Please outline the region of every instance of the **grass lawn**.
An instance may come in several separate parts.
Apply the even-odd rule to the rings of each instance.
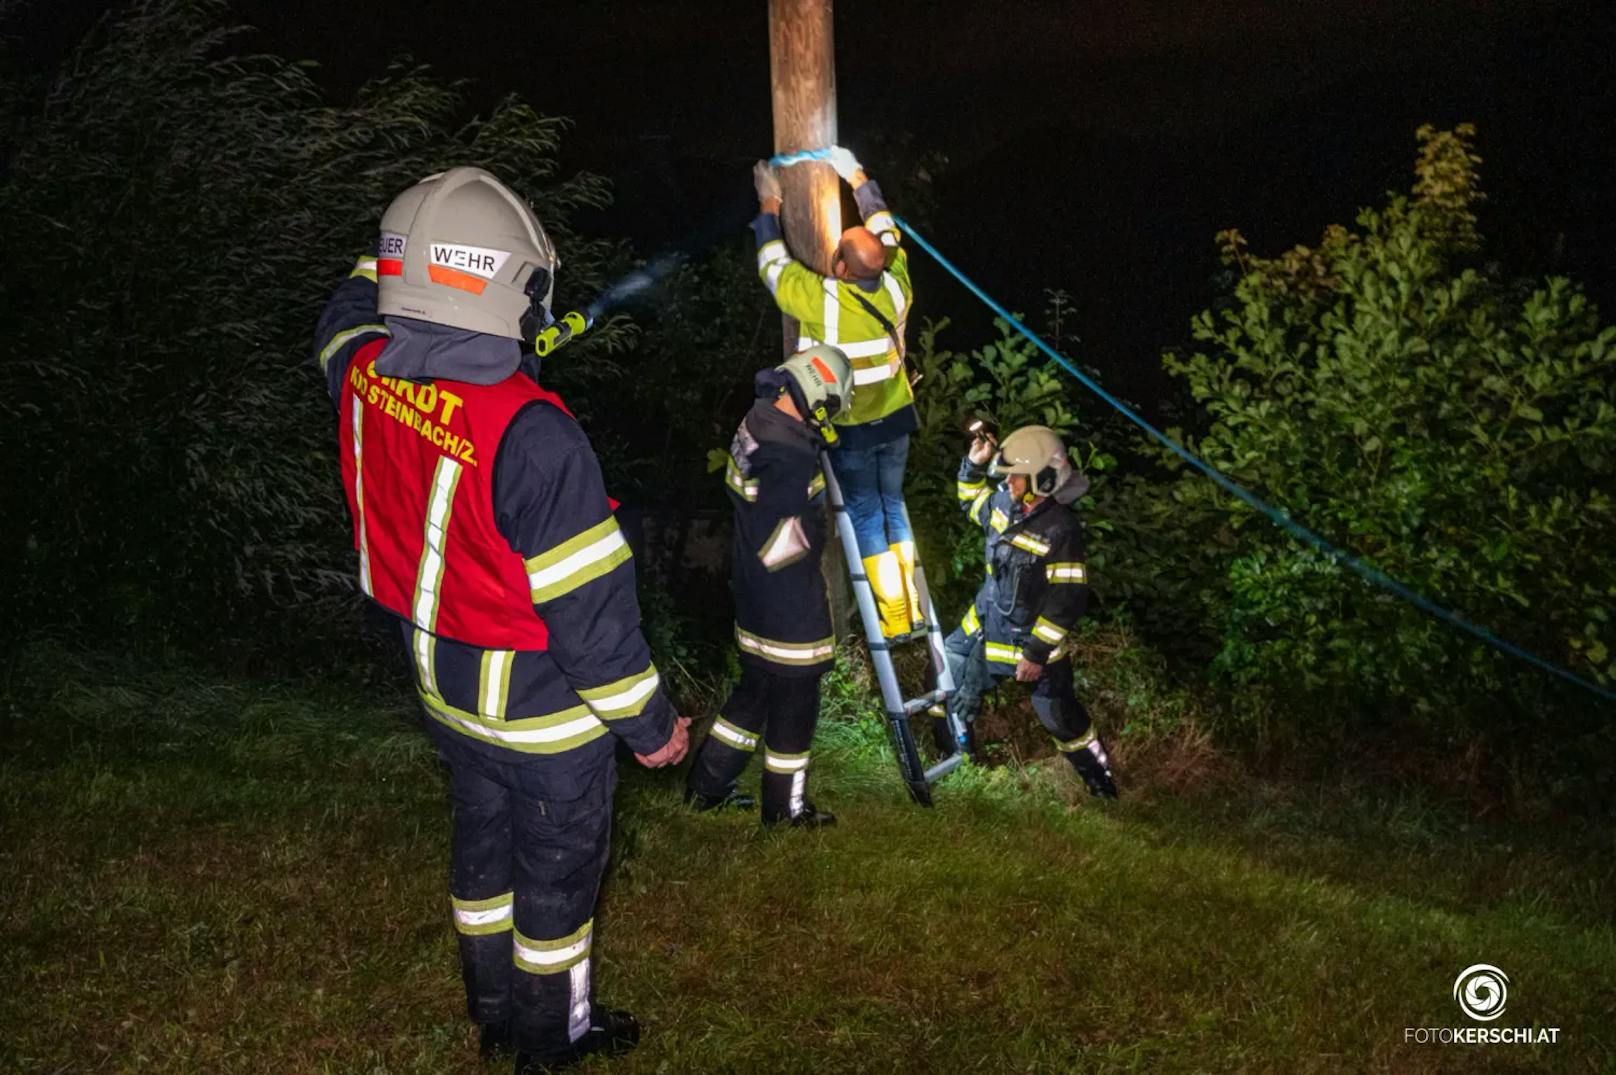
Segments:
[[[763,834],[752,817],[692,816],[679,806],[678,777],[623,768],[616,842],[595,948],[601,997],[640,1015],[648,1036],[636,1054],[587,1069],[625,1072],[1616,1071],[1616,862],[1609,829],[1503,819],[1481,823],[1411,792],[1225,782],[1191,792],[1165,792],[1142,763],[1120,804],[1091,805],[1059,763],[971,770],[951,777],[928,812],[904,799],[877,725],[828,718],[816,746],[814,796],[843,820],[828,832]],[[0,716],[0,1072],[481,1073],[462,1000],[445,888],[448,814],[441,775],[407,703],[346,688],[287,687],[122,671],[68,660],[12,667]],[[1458,970],[1485,961],[1511,977],[1504,1026],[1560,1027],[1554,1046],[1405,1044],[1405,1028],[1470,1026],[1450,994]]]

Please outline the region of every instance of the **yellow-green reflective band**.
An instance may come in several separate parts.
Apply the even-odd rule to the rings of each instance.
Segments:
[[[322,372],[325,371],[330,359],[348,343],[360,336],[375,333],[390,335],[385,325],[378,323],[369,323],[339,332],[333,336],[319,355],[319,362]]]
[[[414,632],[413,645],[418,674],[418,679],[421,689],[430,694],[436,696],[438,692],[435,676],[435,636],[418,628]]]
[[[747,752],[755,751],[759,740],[759,735],[747,731],[719,716],[712,727],[711,734],[725,744],[735,749]]]
[[[809,752],[803,752],[799,754],[782,754],[765,750],[765,767],[767,771],[782,774],[791,774],[807,769],[809,762]]]
[[[1052,737],[1060,751],[1066,753],[1073,753],[1084,749],[1097,739],[1095,730],[1091,727],[1089,731],[1075,739],[1067,740],[1062,740],[1056,737]]]
[[[816,471],[808,486],[808,497],[812,498],[823,492],[826,487],[825,479],[822,472]]]
[[[526,937],[518,930],[513,930],[513,954],[515,966],[519,969],[533,974],[549,974],[567,970],[589,956],[592,937],[592,919],[566,937],[551,940],[537,940]]]
[[[511,650],[485,650],[481,658],[479,674],[478,707],[482,715],[495,718],[503,718],[506,713],[511,667],[514,662],[515,652]]]
[[[811,548],[799,516],[791,516],[778,522],[757,555],[767,571],[775,572],[806,558]]]
[[[1019,649],[1012,645],[1008,644],[988,642],[985,647],[987,661],[998,663],[1016,663],[1022,655]]]
[[[600,719],[605,720],[628,718],[639,715],[658,688],[660,680],[654,665],[648,665],[644,671],[598,687],[584,689],[577,692]]]
[[[1009,519],[1001,508],[995,507],[991,515],[990,522],[994,530],[1001,533],[1006,529],[1009,523]]]
[[[1047,555],[1052,546],[1025,532],[1021,532],[1012,536],[1010,540],[1012,545],[1040,556]]]
[[[419,694],[430,716],[452,729],[475,739],[520,752],[534,754],[558,754],[576,748],[607,734],[606,726],[583,704],[547,715],[509,720],[488,718],[451,706],[440,697],[422,690]]]
[[[973,482],[957,481],[957,496],[960,501],[972,501],[985,490],[985,483],[980,480]]]
[[[377,266],[375,258],[367,257],[357,259],[354,268],[349,274],[349,278],[362,277],[373,283],[377,283]]]
[[[605,520],[547,551],[524,562],[530,582],[532,603],[539,604],[553,600],[609,572],[631,558],[631,553],[614,516],[608,516]]]
[[[968,635],[975,634],[980,628],[980,623],[978,615],[973,605],[968,608],[968,610],[961,622],[961,629]]]
[[[454,924],[457,932],[470,936],[488,935],[512,929],[513,894],[508,892],[497,896],[481,900],[465,900],[451,896]]]
[[[749,502],[755,502],[759,494],[760,485],[757,479],[747,479],[732,456],[726,464],[726,481],[730,488],[743,499]]]
[[[767,639],[744,630],[737,625],[735,631],[737,645],[744,652],[751,653],[773,663],[796,666],[812,665],[829,658],[834,653],[834,636],[807,643],[788,643]]]
[[[446,566],[444,551],[455,494],[462,472],[461,463],[445,456],[440,457],[435,467],[424,524],[423,541],[413,603],[413,619],[417,626],[428,631],[435,630],[440,603],[440,589]]]
[[[1086,582],[1086,574],[1085,565],[1080,562],[1051,562],[1046,565],[1046,580],[1052,583],[1072,584]]]
[[[359,579],[361,590],[368,596],[373,595],[373,590],[365,513],[363,470],[363,407],[357,395],[352,399],[352,418],[353,460],[355,476],[354,491],[354,508],[358,543]]]
[[[970,505],[969,509],[969,513],[973,519],[977,518],[991,496],[992,491],[988,489],[984,489],[975,496]]]
[[[1066,635],[1068,629],[1059,626],[1046,618],[1039,616],[1033,627],[1033,634],[1042,640],[1053,645],[1058,644]]]

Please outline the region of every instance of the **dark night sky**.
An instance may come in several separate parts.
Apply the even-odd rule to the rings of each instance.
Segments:
[[[1039,311],[1044,286],[1063,286],[1077,296],[1083,356],[1131,392],[1155,395],[1159,347],[1185,340],[1189,316],[1213,298],[1214,231],[1239,225],[1260,253],[1315,240],[1326,223],[1344,222],[1391,187],[1407,189],[1418,124],[1477,121],[1490,207],[1483,222],[1492,255],[1519,271],[1565,271],[1588,282],[1608,315],[1616,311],[1616,122],[1616,4],[1554,0],[1136,0],[1132,2],[841,0],[836,25],[841,136],[880,179],[884,161],[870,149],[901,133],[949,159],[937,178],[930,237],[1014,308]],[[426,3],[239,0],[236,11],[262,30],[257,46],[322,63],[321,81],[341,94],[404,51],[450,75],[473,77],[480,103],[516,89],[542,111],[574,118],[566,162],[612,177],[619,202],[596,226],[632,238],[644,253],[731,225],[739,243],[752,207],[747,165],[771,147],[765,0]],[[921,315],[971,310],[964,294],[925,265],[918,270]],[[74,18],[52,4],[58,34]]]

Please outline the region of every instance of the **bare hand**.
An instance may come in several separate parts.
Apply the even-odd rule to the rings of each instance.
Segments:
[[[658,768],[679,763],[687,753],[689,740],[688,729],[692,719],[688,717],[677,717],[675,723],[674,729],[666,744],[654,753],[647,755],[635,754],[636,761],[648,768]]]
[[[1042,664],[1033,662],[1025,657],[1020,657],[1016,665],[1015,678],[1020,683],[1031,683],[1037,681],[1041,675],[1044,667]]]
[[[979,433],[973,439],[968,455],[969,460],[974,464],[979,466],[987,464],[991,459],[997,447],[997,440],[989,433]]]

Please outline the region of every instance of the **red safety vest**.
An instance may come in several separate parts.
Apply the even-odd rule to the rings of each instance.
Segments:
[[[348,369],[339,407],[342,476],[353,522],[361,589],[380,605],[435,635],[489,649],[546,650],[549,631],[534,610],[525,562],[496,527],[492,473],[497,452],[511,420],[526,405],[538,400],[569,412],[559,397],[518,374],[489,387],[444,379],[426,385],[377,375],[374,360],[388,341],[382,338],[360,347]]]

